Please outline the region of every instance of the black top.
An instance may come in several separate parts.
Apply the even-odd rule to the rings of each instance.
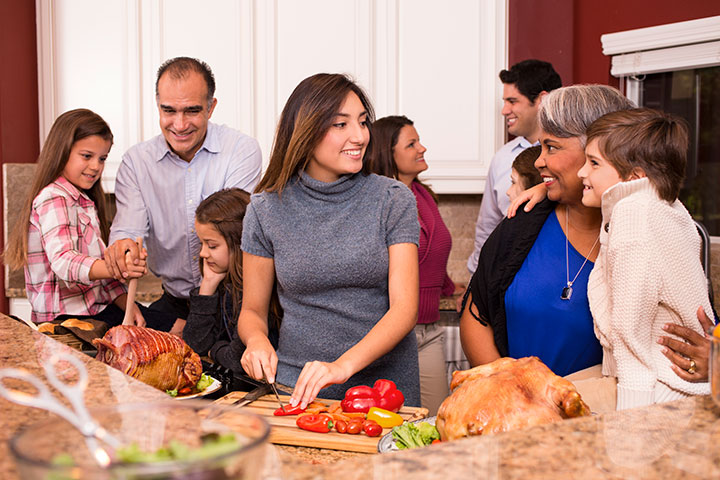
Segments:
[[[481,251],[476,272],[472,278],[463,300],[463,311],[467,301],[468,293],[472,293],[472,304],[469,309],[471,314],[484,325],[492,327],[496,347],[500,355],[504,357],[508,355],[507,321],[505,311],[505,294],[524,261],[549,215],[556,207],[557,203],[545,199],[534,207],[530,212],[525,212],[520,206],[515,217],[504,219],[487,239]]]

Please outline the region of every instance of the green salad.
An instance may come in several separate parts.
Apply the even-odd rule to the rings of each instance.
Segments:
[[[429,445],[435,440],[439,440],[440,436],[436,427],[428,422],[413,423],[405,421],[402,425],[394,427],[392,431],[392,436],[398,449],[403,449],[423,447]]]
[[[203,391],[213,383],[213,378],[203,373],[200,379],[192,390],[194,392],[198,393]],[[173,397],[178,397],[178,392],[177,388],[172,390],[166,390],[166,393]]]

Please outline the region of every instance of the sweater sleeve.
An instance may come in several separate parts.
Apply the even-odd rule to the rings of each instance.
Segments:
[[[200,355],[206,355],[220,338],[222,333],[221,320],[218,315],[219,299],[219,295],[217,291],[210,295],[202,295],[198,294],[199,288],[195,287],[190,293],[190,308],[189,313],[183,333],[183,339],[194,351]]]
[[[608,250],[607,261],[610,303],[610,338],[614,360],[617,367],[618,388],[617,393],[617,410],[652,404],[654,387],[657,377],[657,373],[652,356],[652,330],[651,323],[657,314],[660,279],[657,262],[645,242],[628,238],[633,236],[628,224],[612,226],[618,231],[625,229],[622,239],[611,240]]]

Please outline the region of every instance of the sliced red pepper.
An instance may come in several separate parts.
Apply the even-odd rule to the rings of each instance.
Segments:
[[[299,428],[310,431],[322,433],[327,433],[332,429],[333,425],[332,418],[327,415],[319,414],[311,414],[309,415],[304,415],[297,418],[296,424]]]
[[[278,408],[274,413],[275,416],[281,416],[296,415],[304,412],[306,409],[301,408],[299,404],[294,407],[288,404],[282,408]]]

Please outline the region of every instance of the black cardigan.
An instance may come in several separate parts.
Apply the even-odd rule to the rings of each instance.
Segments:
[[[535,206],[530,212],[525,212],[520,206],[515,217],[503,220],[488,238],[481,250],[478,266],[463,300],[463,311],[467,301],[468,293],[472,293],[472,304],[469,309],[471,314],[484,325],[492,327],[496,347],[502,357],[508,356],[508,341],[504,298],[506,292],[523,263],[547,219],[558,204],[546,199]],[[473,305],[478,312],[473,312]]]

